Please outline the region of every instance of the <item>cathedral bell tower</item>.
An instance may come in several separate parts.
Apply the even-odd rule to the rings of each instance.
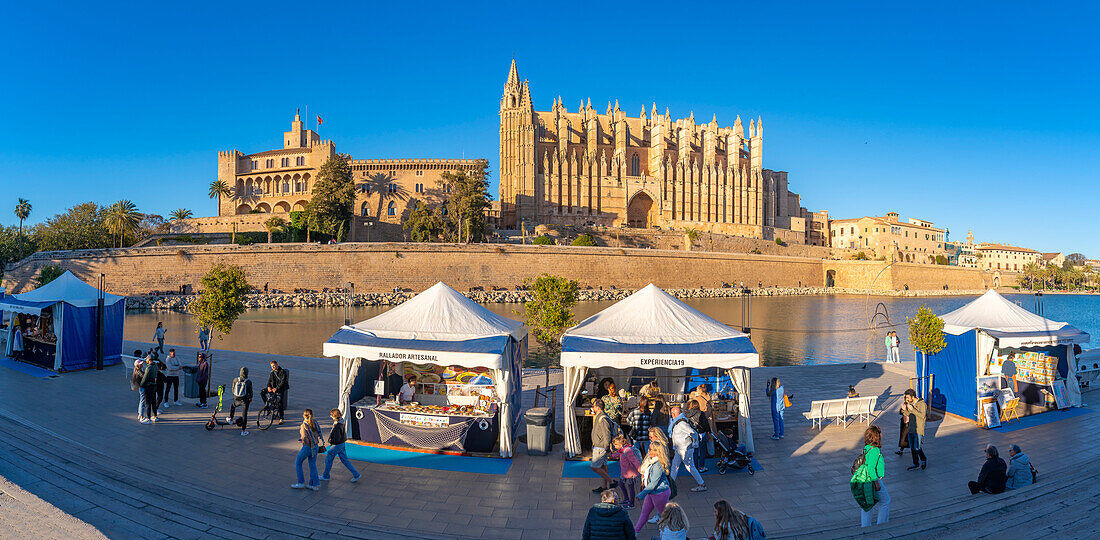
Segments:
[[[532,101],[527,81],[520,81],[514,58],[503,91],[500,108],[500,178],[501,226],[510,229],[518,228],[525,221],[530,228],[536,224],[538,210],[537,203],[541,195],[536,179],[536,128]]]

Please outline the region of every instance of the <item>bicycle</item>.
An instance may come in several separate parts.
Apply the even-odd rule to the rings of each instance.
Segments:
[[[281,392],[270,392],[267,396],[264,406],[258,411],[256,420],[257,426],[260,430],[267,430],[273,423],[274,418],[278,412],[279,403],[281,402]]]

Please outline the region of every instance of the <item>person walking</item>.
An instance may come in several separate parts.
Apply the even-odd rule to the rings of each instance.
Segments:
[[[678,503],[672,502],[668,502],[661,513],[660,518],[657,524],[658,533],[657,540],[687,540],[687,533],[689,526],[689,521],[685,511]]]
[[[1034,483],[1034,473],[1028,456],[1024,454],[1017,444],[1012,444],[1009,448],[1009,464],[1006,476],[1006,489],[1018,489],[1030,485]]]
[[[891,358],[892,362],[896,364],[900,364],[900,339],[898,336],[896,331],[891,331]]]
[[[886,363],[892,363],[892,351],[893,343],[892,330],[885,335],[884,343],[886,350]]]
[[[784,411],[791,397],[785,394],[785,390],[781,383],[780,379],[776,377],[771,379],[766,388],[766,393],[770,400],[773,425],[773,432],[772,439],[777,440],[784,438]]]
[[[601,486],[593,489],[593,493],[600,493],[608,489],[618,487],[617,482],[613,481],[609,474],[607,464],[608,454],[613,438],[618,435],[615,425],[604,411],[604,405],[602,400],[594,400],[591,407],[593,418],[593,425],[591,434],[592,446],[592,453],[590,467],[602,480]]]
[[[139,393],[138,406],[138,421],[142,423],[146,423],[147,415],[147,406],[146,402],[145,389],[141,384],[144,373],[144,360],[140,350],[135,350],[133,354],[135,358],[134,367],[131,374],[131,389]]]
[[[705,483],[694,464],[694,454],[695,448],[699,443],[699,436],[679,407],[672,407],[673,420],[669,432],[673,447],[674,454],[670,468],[670,477],[675,478],[682,463],[698,484],[698,485],[690,490],[696,492],[702,492],[707,490]]]
[[[15,325],[13,331],[12,353],[14,359],[21,360],[23,359],[24,343],[22,327],[19,325]]]
[[[180,360],[176,355],[175,348],[169,350],[164,362],[166,367],[166,380],[164,394],[164,404],[166,408],[170,404],[178,406],[183,405],[178,401],[180,376],[182,369],[182,365]],[[172,395],[172,400],[168,398],[170,391]]]
[[[872,425],[865,430],[864,437],[863,462],[855,471],[850,481],[852,492],[861,510],[861,527],[871,526],[871,514],[874,507],[878,506],[876,525],[889,522],[889,506],[891,501],[884,482],[885,466],[881,453],[881,431],[878,426]]]
[[[718,500],[714,505],[715,524],[714,533],[710,538],[714,540],[765,540],[766,535],[761,524],[755,519],[732,507],[727,500]]]
[[[646,523],[656,523],[659,519],[658,515],[663,511],[668,502],[670,494],[669,469],[668,447],[663,444],[658,444],[659,441],[651,436],[652,443],[646,456],[642,462],[641,469],[643,490],[639,493],[638,497],[642,502],[642,508],[634,527],[634,532],[639,533]],[[650,515],[655,512],[659,514],[650,520]]]
[[[289,371],[279,366],[278,362],[272,360],[270,364],[271,369],[265,390],[261,393],[261,397],[266,404],[270,394],[277,393],[279,398],[277,414],[278,422],[281,426],[284,422],[284,415],[288,400],[289,382]]]
[[[618,481],[618,487],[622,495],[622,506],[629,509],[634,507],[636,499],[636,493],[640,474],[639,469],[642,459],[642,453],[630,444],[627,438],[621,435],[614,438],[612,442],[614,450],[610,456],[618,459],[620,468],[620,477]]]
[[[196,367],[195,380],[198,386],[198,392],[199,400],[195,405],[200,408],[208,408],[207,399],[208,387],[211,376],[211,371],[209,362],[205,353],[200,352],[197,356],[197,362]]]
[[[231,386],[233,397],[233,401],[228,415],[225,420],[231,426],[234,422],[236,409],[242,406],[241,436],[247,436],[248,412],[250,404],[253,398],[253,392],[252,383],[248,376],[248,371],[247,367],[241,367],[238,378],[234,379]]]
[[[925,402],[917,397],[914,389],[907,389],[904,394],[905,402],[902,406],[902,411],[906,418],[906,434],[907,442],[911,452],[913,465],[906,470],[926,469],[927,461],[923,448],[923,442],[926,422],[927,406]]]
[[[986,460],[979,473],[977,481],[971,481],[967,484],[972,495],[982,492],[992,494],[1002,493],[1005,489],[1007,477],[1006,478],[1007,466],[1003,459],[1000,458],[997,448],[992,445],[988,445],[985,450]]]
[[[608,490],[601,493],[601,501],[590,508],[585,521],[582,534],[582,540],[636,540],[636,534],[626,510],[618,504],[616,491]]]
[[[294,489],[303,489],[307,488],[317,492],[319,488],[319,481],[317,473],[316,461],[321,441],[319,428],[314,419],[312,410],[307,408],[303,412],[303,421],[299,429],[300,436],[299,441],[302,445],[297,455],[295,463],[297,478],[297,483],[290,485]],[[310,472],[309,485],[306,484],[302,467],[303,462],[308,462]]]
[[[698,401],[692,400],[688,402],[687,410],[682,412],[698,436],[698,443],[694,446],[693,453],[693,459],[696,469],[701,473],[707,472],[705,465],[705,451],[706,441],[709,429],[709,422],[701,410]]]
[[[206,325],[201,325],[198,331],[199,346],[200,350],[205,351],[209,350],[210,330]]]
[[[354,483],[358,481],[361,475],[355,468],[347,456],[345,445],[347,438],[346,427],[342,420],[342,412],[335,408],[330,410],[330,416],[333,422],[332,428],[328,436],[328,448],[326,454],[324,473],[320,476],[320,480],[329,481],[331,468],[338,456],[341,462],[352,474],[351,482]]]
[[[150,356],[143,361],[143,373],[139,385],[143,389],[145,404],[146,418],[140,422],[146,424],[159,421],[159,417],[157,401],[157,377],[159,372],[159,368],[155,360]]]
[[[631,411],[627,417],[627,424],[631,427],[630,435],[634,442],[634,447],[638,449],[643,456],[647,453],[649,444],[650,415],[648,410],[649,402],[647,397],[641,396],[638,401],[638,407]]]
[[[154,339],[158,344],[155,350],[157,350],[159,354],[164,354],[164,348],[163,350],[165,335],[166,330],[163,325],[163,322],[158,321],[156,328],[154,332]]]

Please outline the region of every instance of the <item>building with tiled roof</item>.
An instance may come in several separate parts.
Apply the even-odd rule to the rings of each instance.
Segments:
[[[904,222],[899,219],[899,213],[891,212],[882,217],[868,216],[859,218],[835,219],[830,222],[830,246],[861,250],[871,257],[906,262],[933,264],[937,263],[948,264],[949,253],[945,246],[945,230],[934,227],[933,222],[912,218]]]
[[[980,243],[974,248],[980,255],[980,268],[987,270],[1000,270],[1016,272],[1022,271],[1026,266],[1032,263],[1040,263],[1044,261],[1042,254],[1032,249],[996,243]]]

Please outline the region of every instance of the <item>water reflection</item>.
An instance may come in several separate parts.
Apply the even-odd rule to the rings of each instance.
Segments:
[[[757,297],[750,300],[752,341],[760,352],[764,365],[819,364],[884,360],[886,351],[883,342],[886,329],[868,330],[880,301],[901,338],[902,360],[910,360],[915,356],[908,342],[905,318],[914,315],[921,304],[926,304],[934,313],[942,314],[962,306],[975,297],[907,298],[848,296],[816,296],[812,297]],[[247,311],[238,321],[232,334],[211,344],[215,348],[300,356],[320,356],[322,343],[343,323],[343,308],[282,308]],[[167,342],[197,346],[197,329],[191,315],[175,312],[130,311],[126,321],[126,339],[151,342],[156,321],[163,321],[167,330]],[[1054,320],[1065,321],[1093,334],[1100,333],[1100,296],[1048,295],[1044,303],[1044,315]],[[686,303],[724,323],[739,328],[743,325],[741,299],[686,299]],[[614,302],[582,302],[575,309],[578,321],[603,309]],[[521,304],[487,304],[489,311],[520,320]],[[389,306],[352,308],[352,321],[360,321],[387,311]],[[1034,311],[1035,303],[1032,295],[1006,295],[1024,308]]]

